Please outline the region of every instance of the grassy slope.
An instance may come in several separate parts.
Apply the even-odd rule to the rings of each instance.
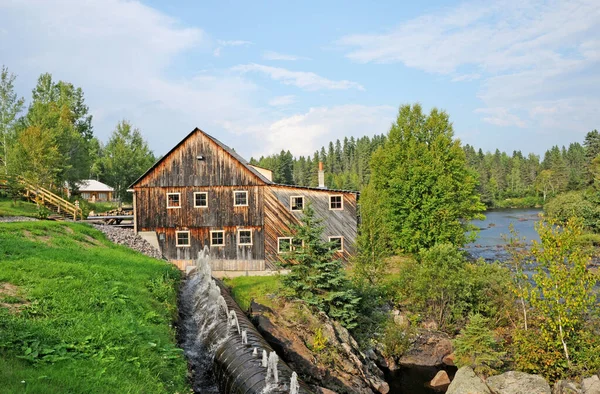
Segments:
[[[252,300],[252,299],[261,304],[268,306],[273,306],[273,297],[272,295],[277,293],[281,286],[280,277],[278,276],[241,276],[234,278],[225,280],[226,285],[231,289],[231,294],[240,307],[244,310],[248,309]]]
[[[175,332],[171,325],[176,313],[176,289],[180,274],[173,266],[141,255],[126,248],[112,244],[99,232],[85,225],[48,222],[0,223],[0,289],[8,283],[18,286],[17,297],[23,301],[17,314],[0,305],[0,393],[182,393],[188,391],[186,379],[186,363],[175,343]],[[4,302],[14,301],[14,297],[4,297]]]
[[[11,199],[0,198],[0,216],[20,216],[37,217],[37,207],[34,203],[23,201],[17,201],[16,206]]]

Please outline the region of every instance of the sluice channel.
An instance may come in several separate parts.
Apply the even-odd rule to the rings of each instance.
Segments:
[[[196,268],[190,272],[181,292],[180,308],[182,319],[183,348],[193,373],[193,388],[196,393],[209,394],[262,394],[273,393],[308,394],[312,393],[308,386],[300,380],[287,364],[280,360],[276,353],[255,328],[221,283],[212,278],[207,247],[199,254]]]

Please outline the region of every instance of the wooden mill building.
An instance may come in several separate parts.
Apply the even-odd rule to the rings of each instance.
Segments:
[[[290,226],[299,222],[305,206],[310,202],[317,216],[323,220],[324,240],[335,241],[339,246],[339,256],[345,260],[354,254],[357,231],[357,192],[276,184],[271,180],[270,171],[250,165],[234,151],[213,137],[196,128],[130,186],[134,196],[134,215],[135,229],[161,249],[164,256],[184,270],[205,246],[209,247],[214,271],[265,271],[277,269],[277,263],[293,243]],[[319,177],[322,185],[323,174],[321,170]]]

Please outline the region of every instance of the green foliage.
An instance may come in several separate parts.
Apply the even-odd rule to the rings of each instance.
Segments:
[[[324,162],[325,178],[325,186],[334,189],[357,190],[362,188],[368,183],[371,171],[370,164],[371,154],[386,140],[382,134],[371,137],[366,136],[356,139],[354,137],[344,138],[343,142],[337,141],[328,143],[328,150],[323,147],[312,156],[294,158],[290,151],[285,151],[265,157],[261,157],[257,160],[252,157],[249,163],[272,170],[274,181],[280,183],[317,187],[318,183],[317,175],[319,162]],[[287,170],[291,164],[292,171]]]
[[[505,248],[507,250],[509,257],[505,262],[510,268],[512,272],[513,292],[518,299],[520,314],[522,318],[525,331],[528,327],[528,319],[529,307],[528,300],[531,294],[531,285],[528,277],[525,272],[526,266],[530,259],[525,238],[520,238],[512,223],[509,226],[510,235],[503,235],[503,239],[506,245]]]
[[[371,185],[367,185],[361,193],[360,204],[360,210],[361,220],[358,237],[356,242],[358,251],[354,259],[354,264],[353,268],[355,276],[360,280],[369,282],[370,285],[379,285],[387,272],[389,267],[387,259],[390,255],[390,250],[391,238],[384,212],[381,200]]]
[[[383,335],[381,339],[381,342],[383,346],[383,351],[385,356],[397,359],[407,353],[412,347],[417,331],[408,324],[404,325],[396,324],[393,319],[389,318],[384,326]]]
[[[252,300],[269,307],[273,306],[273,296],[278,293],[281,286],[281,277],[277,275],[272,276],[242,276],[234,278],[228,278],[224,280],[225,284],[231,289],[231,295],[243,310],[248,310]]]
[[[433,109],[428,116],[423,113],[420,104],[401,106],[397,117],[383,146],[376,151],[371,160],[373,189],[383,201],[383,208],[391,231],[392,243],[396,250],[412,253],[431,247],[437,243],[449,243],[462,247],[471,237],[465,234],[467,230],[476,230],[469,223],[469,219],[479,218],[484,208],[475,189],[476,185],[476,175],[467,168],[465,154],[460,145],[460,141],[455,139],[449,117],[445,112]]]
[[[51,211],[46,207],[42,205],[39,205],[37,208],[37,213],[36,215],[38,219],[42,219],[43,220],[48,218],[51,213]]]
[[[110,185],[114,188],[116,196],[122,201],[131,201],[132,195],[126,191],[130,185],[146,171],[155,161],[155,157],[148,147],[147,143],[143,138],[139,129],[135,128],[128,121],[124,120],[118,123],[109,140],[102,152],[102,156],[100,160],[102,168],[102,175],[100,180]]]
[[[595,201],[596,196],[594,192],[578,191],[573,191],[560,194],[548,201],[544,206],[544,212],[546,217],[561,224],[565,224],[570,217],[577,217],[583,219],[583,225],[588,229],[596,232],[600,231],[600,208],[597,201]]]
[[[483,262],[467,263],[460,251],[450,244],[441,244],[420,253],[420,261],[407,261],[393,280],[397,292],[395,298],[405,309],[413,313],[419,313],[436,322],[440,330],[453,333],[461,328],[465,323],[465,317],[472,313],[479,313],[493,320],[494,324],[505,324],[513,312],[514,298],[511,291],[511,278],[508,270],[497,265]]]
[[[311,346],[311,350],[315,351],[316,352],[320,352],[327,348],[328,342],[329,342],[327,337],[323,334],[323,330],[319,326],[315,331],[315,332]]]
[[[575,218],[567,221],[564,227],[552,222],[539,222],[536,229],[540,236],[541,242],[533,242],[532,253],[538,265],[536,273],[533,277],[536,286],[531,293],[530,302],[532,306],[543,318],[539,325],[541,336],[548,345],[559,344],[562,349],[564,360],[568,367],[572,368],[577,366],[577,360],[573,359],[572,350],[581,346],[581,332],[586,322],[586,318],[597,309],[596,296],[593,289],[598,280],[587,269],[590,257],[587,251],[577,246],[576,241],[582,232],[583,226],[580,219]]]
[[[173,322],[180,272],[168,263],[143,256],[126,248],[109,243],[102,234],[86,225],[42,221],[36,222],[0,224],[0,256],[0,282],[18,286],[20,297],[28,301],[16,312],[0,307],[0,379],[2,392],[63,393],[171,393],[188,391],[186,362],[177,344]]]
[[[18,98],[14,88],[15,75],[11,73],[9,75],[8,69],[3,65],[0,71],[0,164],[3,168],[2,173],[7,175],[8,169],[8,164],[9,152],[14,142],[16,132],[15,125],[16,127],[17,116],[22,110],[24,106],[24,98]]]
[[[350,281],[346,278],[342,263],[336,256],[335,243],[322,241],[323,228],[320,220],[315,218],[314,209],[307,203],[300,225],[296,226],[292,229],[295,239],[303,242],[303,247],[295,248],[284,256],[285,266],[290,269],[290,273],[281,280],[289,296],[305,301],[309,305],[323,311],[349,329],[356,327],[357,315],[357,309],[360,299],[350,285]]]
[[[467,324],[461,331],[459,336],[453,342],[454,352],[456,356],[455,363],[459,368],[463,366],[469,366],[474,369],[476,373],[488,376],[494,373],[495,371],[503,365],[502,358],[506,353],[500,351],[500,346],[495,338],[493,333],[488,327],[490,323],[488,319],[479,314],[471,315]]]

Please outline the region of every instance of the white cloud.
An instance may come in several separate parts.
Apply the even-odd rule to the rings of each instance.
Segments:
[[[255,148],[252,153],[256,156],[277,153],[283,150],[290,150],[296,155],[311,155],[322,146],[333,140],[354,136],[359,137],[384,133],[389,129],[397,108],[389,106],[341,105],[340,106],[311,108],[305,113],[296,114],[271,121],[258,124],[240,123],[229,123],[225,126],[231,131],[239,135],[250,134],[260,141],[260,146]]]
[[[292,85],[308,91],[313,91],[325,89],[334,90],[342,90],[353,89],[364,90],[363,86],[355,82],[345,80],[335,81],[322,77],[312,72],[294,71],[282,68],[274,67],[252,63],[248,64],[235,66],[230,70],[242,73],[256,72],[263,73],[271,77],[271,79],[278,81],[286,85]]]
[[[278,61],[276,60],[285,61],[309,60],[311,59],[304,57],[279,53],[274,51],[267,51],[263,52],[262,57],[267,60],[271,60]]]
[[[347,57],[360,63],[399,63],[431,73],[446,75],[453,82],[479,79],[481,88],[477,96],[488,108],[477,112],[487,115],[482,119],[491,124],[534,128],[542,126],[540,117],[531,116],[541,101],[561,112],[562,118],[553,118],[558,122],[547,126],[564,131],[573,125],[567,119],[577,118],[578,106],[564,104],[596,99],[600,86],[600,79],[597,72],[600,67],[600,20],[600,9],[597,0],[503,0],[495,2],[467,2],[406,21],[394,28],[382,33],[348,35],[337,41],[338,46],[348,48]],[[600,122],[600,112],[595,116],[581,116],[591,124],[580,124],[579,128],[587,130]],[[513,114],[521,111],[527,119]]]
[[[241,40],[217,40],[218,45],[221,46],[245,46],[252,45],[253,43],[249,41]]]
[[[286,95],[284,96],[279,96],[272,98],[274,99],[269,100],[268,104],[271,106],[286,106],[291,104],[295,102],[297,98],[293,95]]]
[[[484,108],[476,109],[476,113],[482,113],[488,115],[483,118],[483,120],[491,124],[499,126],[514,126],[522,128],[526,127],[526,123],[518,116],[510,112],[510,110],[506,108],[498,107],[493,108]]]
[[[0,2],[0,25],[10,33],[11,40],[0,40],[0,52],[6,65],[18,75],[18,87],[22,95],[28,97],[38,75],[50,71],[55,79],[63,79],[83,88],[94,119],[95,134],[105,142],[118,120],[127,118],[140,128],[156,153],[164,153],[195,126],[216,132],[223,121],[253,120],[262,116],[261,110],[252,105],[257,88],[254,84],[238,76],[225,74],[169,77],[169,67],[182,55],[210,58],[211,41],[201,29],[183,26],[177,21],[137,1],[101,0],[49,2],[32,0],[16,2]]]
[[[213,51],[213,56],[218,57],[220,57],[222,53],[222,48],[226,47],[248,46],[253,44],[252,42],[243,40],[217,40],[217,46]]]
[[[470,73],[472,74],[467,74],[459,75],[451,79],[453,80],[450,81],[454,82],[471,81],[476,80],[481,78],[481,75],[477,73]]]

